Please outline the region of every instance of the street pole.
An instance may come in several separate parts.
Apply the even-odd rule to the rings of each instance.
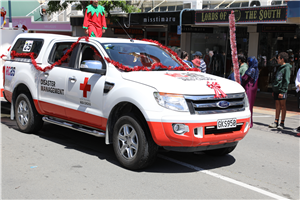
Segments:
[[[12,23],[11,10],[11,0],[8,1],[9,13],[9,28],[12,29]]]

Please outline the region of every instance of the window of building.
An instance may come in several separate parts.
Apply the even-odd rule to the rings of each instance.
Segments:
[[[183,6],[183,8],[191,8],[191,3],[184,3]]]
[[[183,9],[183,5],[177,5],[176,10],[178,11]]]
[[[251,1],[250,6],[251,7],[261,6],[261,5],[260,1]]]
[[[168,6],[168,11],[175,11],[175,6]]]
[[[240,3],[234,3],[230,5],[230,8],[240,7]]]
[[[145,9],[145,12],[149,12],[151,9],[151,7],[145,7],[144,11]]]
[[[286,1],[281,0],[277,1],[279,0],[273,0],[271,4],[272,5],[286,5],[287,4]]]
[[[249,7],[249,2],[242,2],[241,5],[241,7]]]
[[[224,8],[228,6],[230,4],[223,4],[218,7],[220,8]]]
[[[167,10],[167,6],[164,6],[160,7],[160,12],[168,11]]]

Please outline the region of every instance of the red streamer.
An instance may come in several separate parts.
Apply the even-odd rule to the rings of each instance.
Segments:
[[[238,61],[237,52],[236,41],[236,37],[235,30],[236,32],[235,22],[235,18],[234,11],[231,11],[231,14],[229,16],[230,36],[231,52],[233,64],[234,72],[235,81],[241,84],[240,81],[239,65]]]
[[[165,69],[171,70],[188,71],[201,71],[200,69],[196,68],[189,68],[187,64],[180,59],[176,53],[169,48],[164,46],[158,42],[154,40],[143,39],[142,41],[145,41],[157,44],[160,47],[167,51],[172,55],[179,61],[182,66],[172,68],[172,66],[166,66],[161,63],[152,63],[151,68],[143,66],[136,66],[133,68],[131,68],[111,59],[107,57],[104,58],[107,62],[112,64],[119,69],[120,69],[127,72],[134,71],[150,71],[155,70],[157,66],[158,67]],[[61,59],[51,65],[44,68],[41,68],[41,67],[37,65],[36,60],[35,61],[36,56],[33,52],[29,53],[16,53],[16,51],[11,51],[11,56],[13,60],[14,58],[15,57],[30,57],[32,63],[37,70],[45,72],[46,71],[51,70],[54,66],[59,65],[61,65],[62,62],[68,58],[68,56],[81,39],[86,39],[84,40],[89,41],[89,37],[88,36],[84,36],[79,38],[78,38],[77,42],[73,43],[71,47]],[[102,57],[97,50],[93,47],[92,48],[94,52],[95,52],[98,57],[102,58]]]

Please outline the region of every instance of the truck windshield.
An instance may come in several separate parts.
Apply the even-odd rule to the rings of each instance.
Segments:
[[[171,66],[172,68],[180,66],[179,60],[178,62],[173,55],[156,45],[142,44],[128,43],[102,43],[103,47],[109,56],[111,60],[116,61],[124,65],[132,68],[136,66],[150,67],[156,63],[160,63],[168,67]]]

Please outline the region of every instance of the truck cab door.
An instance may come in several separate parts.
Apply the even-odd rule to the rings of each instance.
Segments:
[[[106,76],[102,73],[97,73],[97,70],[101,71],[105,71],[105,64],[104,60],[100,58],[101,55],[95,46],[85,43],[81,43],[78,51],[76,57],[76,69],[68,71],[66,79],[66,89],[65,93],[66,101],[66,114],[69,120],[84,125],[92,127],[99,129],[104,130],[106,125],[103,125],[103,110],[102,105],[103,93]],[[81,66],[86,68],[84,70],[80,69],[80,65]]]
[[[55,66],[50,70],[41,73],[39,77],[38,94],[39,92],[39,106],[41,110],[44,115],[48,115],[60,118],[66,118],[65,105],[65,101],[66,89],[65,80],[68,73],[71,69],[68,62],[69,60],[67,59],[60,64]],[[70,48],[73,42],[58,42],[53,45],[51,52],[48,52],[49,57],[48,60],[48,64],[50,65],[61,59],[69,48]]]

